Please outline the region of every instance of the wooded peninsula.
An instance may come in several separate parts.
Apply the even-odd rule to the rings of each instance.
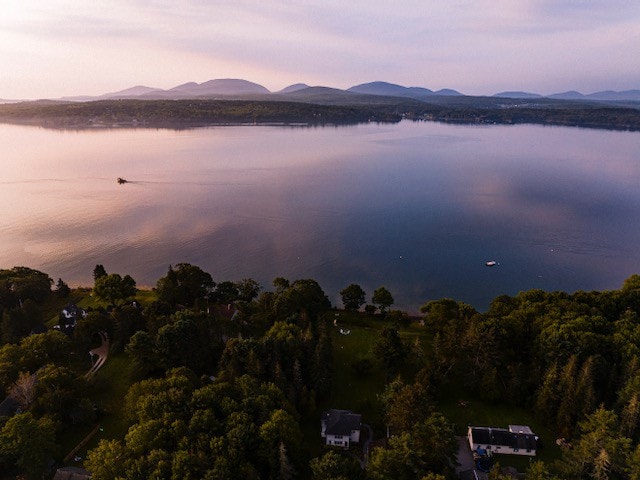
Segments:
[[[101,264],[95,266],[93,287],[71,289],[61,278],[55,283],[46,273],[23,266],[0,270],[0,384],[4,400],[0,406],[0,478],[52,478],[72,466],[76,475],[91,474],[93,479],[283,479],[440,480],[465,478],[464,455],[493,479],[507,479],[515,469],[532,479],[640,478],[640,274],[629,277],[617,291],[564,293],[534,290],[496,297],[484,313],[454,299],[427,300],[416,319],[393,308],[393,294],[382,286],[368,293],[355,283],[339,292],[343,305],[335,307],[316,280],[276,278],[268,289],[249,279],[217,281],[196,265],[184,263],[171,266],[152,290],[138,290],[132,276],[107,272]],[[527,439],[526,449],[501,450],[490,440],[471,450],[472,431],[503,432],[507,424],[518,429],[509,437]],[[350,425],[344,437],[335,418]]]
[[[0,122],[41,126],[51,128],[79,129],[101,127],[143,127],[184,128],[215,125],[341,125],[371,122],[398,122],[403,119],[420,120],[467,124],[533,124],[633,131],[640,131],[640,109],[583,102],[559,101],[519,101],[512,99],[494,99],[479,97],[444,97],[431,102],[395,97],[367,96],[345,97],[325,95],[291,101],[286,97],[280,100],[244,99],[136,100],[129,99],[82,102],[36,101],[0,105]]]

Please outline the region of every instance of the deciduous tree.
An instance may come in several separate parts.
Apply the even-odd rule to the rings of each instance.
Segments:
[[[330,450],[321,457],[316,457],[310,461],[310,466],[313,480],[353,480],[364,479],[365,475],[358,462],[353,458]]]
[[[51,288],[53,281],[47,274],[27,267],[15,267],[9,270],[0,270],[0,300],[4,307],[20,306],[25,300],[30,299],[36,302],[41,302],[51,295]]]
[[[278,315],[285,318],[295,314],[304,313],[308,319],[314,320],[317,314],[330,308],[331,304],[328,298],[320,286],[315,280],[309,279],[300,279],[295,281],[281,291],[276,293],[274,305],[275,310]]]
[[[71,292],[71,290],[68,285],[68,284],[64,282],[61,278],[59,278],[57,283],[56,284],[56,295],[60,298],[68,298]]]
[[[93,291],[96,297],[106,302],[111,305],[122,303],[135,296],[137,291],[135,279],[128,275],[122,276],[116,273],[100,277],[96,279]]]
[[[395,302],[392,295],[383,285],[375,290],[372,296],[372,300],[371,300],[374,305],[377,305],[383,315],[389,307]]]
[[[94,282],[99,278],[107,275],[107,273],[103,265],[101,264],[97,264],[93,270],[93,274]]]
[[[341,291],[340,293],[344,308],[347,310],[357,311],[365,302],[365,293],[363,289],[357,284],[352,283]]]
[[[33,375],[28,372],[20,372],[17,379],[9,390],[9,396],[17,402],[24,411],[33,403],[36,397],[36,387],[37,379],[36,375]]]
[[[159,299],[173,305],[178,304],[188,306],[192,306],[197,299],[205,298],[215,288],[215,283],[210,274],[204,271],[200,267],[187,263],[180,263],[172,267],[170,265],[166,276],[158,280],[155,289]]]
[[[383,330],[373,346],[373,351],[375,356],[381,364],[389,376],[396,374],[403,364],[407,354],[407,350],[400,337],[398,330],[394,328],[388,327]]]
[[[117,440],[106,440],[102,439],[96,448],[90,450],[84,463],[85,467],[91,472],[93,480],[112,480],[125,477],[125,463],[127,459],[125,447]]]
[[[40,477],[49,460],[57,452],[57,445],[55,439],[55,424],[48,416],[37,419],[29,412],[24,412],[10,418],[0,431],[0,455],[11,460],[23,471],[33,478]]]
[[[245,302],[250,302],[256,298],[257,298],[262,288],[259,283],[254,280],[250,278],[246,278],[234,283],[238,291],[238,300]]]

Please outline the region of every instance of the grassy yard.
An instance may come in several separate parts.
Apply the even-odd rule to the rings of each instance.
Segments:
[[[376,437],[380,436],[383,427],[382,406],[378,397],[384,390],[387,380],[385,372],[381,369],[379,363],[374,357],[372,349],[382,330],[392,324],[379,317],[353,312],[341,312],[327,314],[322,320],[330,322],[336,321],[332,329],[333,351],[333,386],[330,398],[321,405],[324,409],[334,408],[347,409],[363,414],[363,421],[373,426]],[[419,326],[412,326],[400,331],[401,338],[408,343],[412,343],[416,338],[423,339],[424,333]],[[352,366],[354,362],[365,358],[371,362],[372,368],[364,374],[358,374]],[[351,331],[347,335],[340,333],[340,329]]]
[[[550,462],[560,458],[561,453],[555,442],[556,435],[535,418],[528,410],[509,405],[487,402],[446,392],[442,397],[439,408],[455,425],[457,434],[466,435],[467,425],[507,428],[511,424],[528,426],[542,439],[544,447],[538,451],[537,458],[546,462]],[[513,466],[517,468],[523,459],[512,455],[498,456],[498,461],[504,466]],[[526,466],[529,461],[524,458]]]
[[[383,410],[379,396],[383,392],[388,379],[373,355],[372,349],[382,330],[390,324],[379,317],[350,312],[332,311],[320,320],[330,324],[333,343],[333,387],[329,398],[318,403],[315,411],[302,419],[302,428],[308,453],[313,457],[324,454],[320,436],[320,413],[331,408],[348,409],[363,415],[363,421],[373,427],[375,439],[384,436]],[[522,408],[477,400],[469,395],[463,384],[459,383],[442,390],[438,407],[455,426],[458,434],[465,436],[467,425],[506,427],[510,424],[527,424],[543,439],[545,447],[537,457],[547,463],[560,458],[560,452],[554,441],[555,435],[534,418],[530,412]],[[128,428],[122,409],[124,397],[135,378],[131,370],[131,362],[125,353],[110,356],[94,380],[92,398],[106,413],[100,420],[101,429],[79,454],[84,459],[87,450],[95,447],[100,439],[123,438]],[[406,343],[413,343],[417,338],[428,348],[428,338],[423,328],[415,322],[399,332]],[[79,430],[71,430],[63,446],[65,455],[91,431],[92,426]],[[497,461],[504,466],[513,466],[524,472],[530,459],[511,456],[498,456]],[[352,366],[354,362],[363,359],[370,360],[372,367],[366,373],[358,373]],[[85,292],[85,296],[73,300],[82,307],[97,306],[94,299]],[[149,303],[156,297],[152,291],[143,291],[137,296],[140,303]],[[411,381],[410,372],[406,372],[406,381]]]
[[[84,309],[95,309],[107,307],[106,303],[100,301],[93,296],[91,288],[74,288],[71,292],[68,298],[60,298],[54,295],[42,306],[42,316],[45,320],[47,327],[51,328],[58,323],[60,313],[64,307],[70,304],[75,304]],[[156,293],[152,290],[138,290],[135,299],[144,306],[148,305],[157,299]]]
[[[83,289],[73,289],[68,298],[60,298],[54,294],[42,305],[42,317],[48,328],[51,328],[59,322],[59,315],[64,307],[70,304],[78,304],[83,301],[89,295]]]
[[[97,433],[77,455],[86,458],[86,452],[96,446],[101,439],[122,439],[126,433],[128,428],[123,411],[124,398],[129,388],[135,379],[131,371],[131,361],[125,353],[111,354],[104,365],[98,372],[92,381],[91,397],[98,407],[106,413],[98,421],[101,428]],[[73,449],[94,427],[90,426],[80,430],[73,430],[69,432],[62,447],[64,451],[63,456]],[[77,465],[72,460],[70,464]]]
[[[333,350],[333,388],[330,398],[318,406],[319,412],[331,408],[349,409],[363,415],[363,421],[373,426],[376,439],[383,435],[382,405],[377,397],[383,392],[387,378],[372,354],[372,348],[380,333],[389,323],[379,318],[351,312],[330,312],[322,320],[333,323],[334,318],[337,325],[332,328]],[[471,397],[461,382],[441,391],[438,409],[455,425],[457,434],[466,435],[467,425],[506,427],[510,424],[528,425],[544,441],[544,448],[539,451],[537,458],[546,462],[551,462],[561,457],[561,452],[555,444],[556,434],[534,418],[531,412],[525,409],[503,404],[486,402]],[[401,336],[405,342],[412,343],[417,338],[428,348],[428,338],[424,328],[414,321],[409,327],[400,331]],[[502,466],[512,466],[523,472],[529,464],[529,458],[506,455],[499,455],[496,459]],[[357,375],[351,364],[358,359],[369,359],[374,366],[366,375]],[[319,415],[314,430],[310,430],[307,438],[319,437]],[[351,330],[348,335],[340,334],[340,328]]]

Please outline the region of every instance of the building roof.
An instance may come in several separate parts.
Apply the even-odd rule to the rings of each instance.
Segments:
[[[517,449],[526,450],[536,450],[537,438],[531,431],[529,427],[524,426],[520,426],[522,431],[514,431],[501,428],[485,427],[470,427],[471,441],[476,444],[507,446]],[[532,433],[524,433],[526,431]]]
[[[521,425],[509,425],[508,427],[510,432],[517,433],[529,434],[533,435],[533,433],[529,426]]]
[[[91,477],[91,473],[79,467],[70,466],[68,467],[62,467],[57,470],[53,480],[86,480]]]
[[[326,426],[325,430],[325,434],[334,435],[343,435],[350,436],[352,431],[359,431],[361,428],[361,414],[356,414],[348,410],[331,409],[323,413],[322,419]]]

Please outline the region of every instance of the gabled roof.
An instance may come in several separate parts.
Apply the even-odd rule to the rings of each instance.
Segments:
[[[326,426],[325,433],[329,435],[343,435],[350,436],[352,431],[359,431],[361,428],[361,414],[355,414],[348,410],[332,409],[323,413],[322,418]]]

